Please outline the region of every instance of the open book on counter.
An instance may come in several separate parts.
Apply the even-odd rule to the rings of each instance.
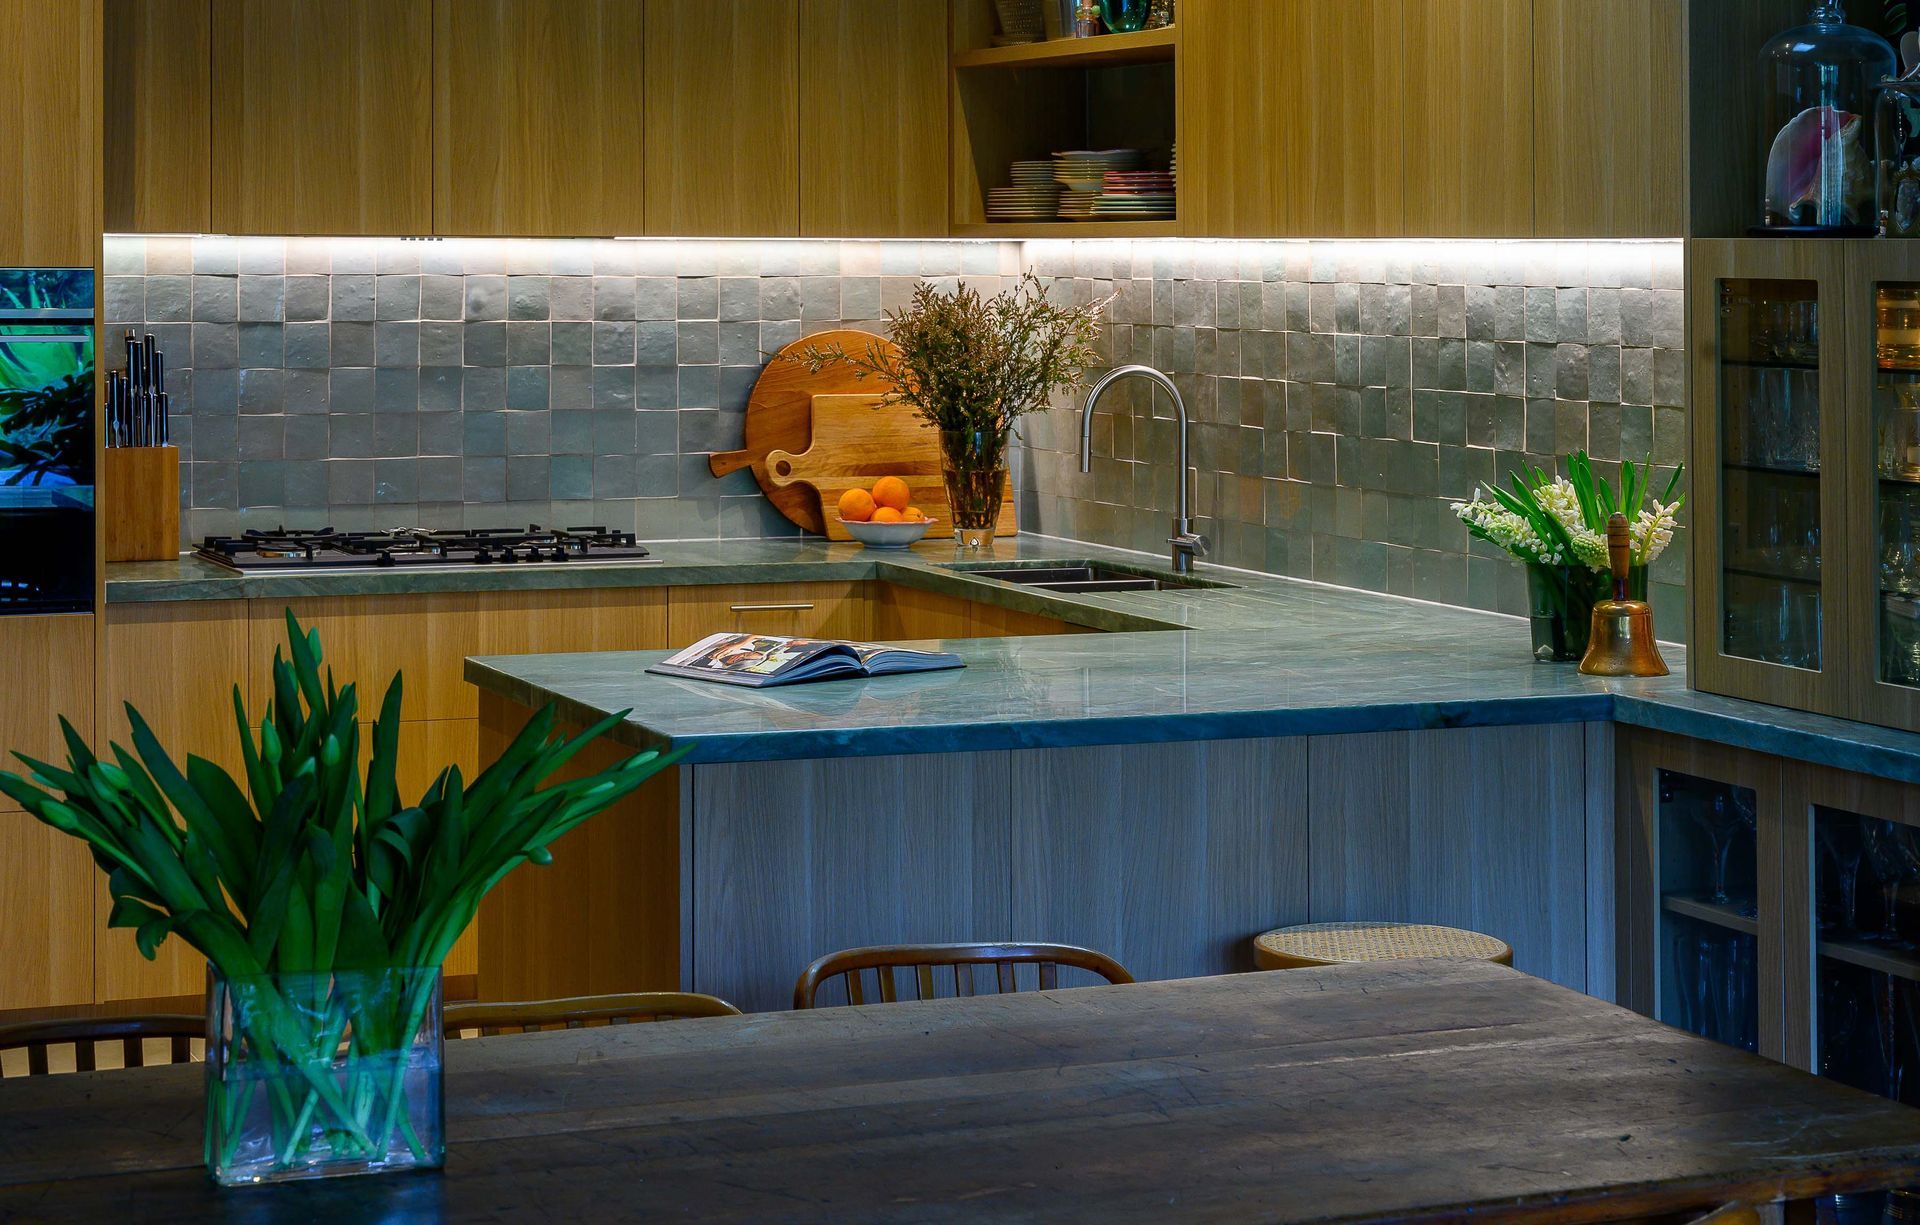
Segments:
[[[764,687],[852,677],[951,669],[965,666],[959,656],[951,653],[914,650],[889,645],[737,633],[717,633],[646,669],[652,673],[752,687]]]

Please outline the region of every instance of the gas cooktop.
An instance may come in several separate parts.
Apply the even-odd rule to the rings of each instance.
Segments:
[[[451,565],[553,564],[574,561],[643,561],[650,553],[632,534],[598,527],[551,529],[531,525],[525,529],[477,529],[431,530],[408,528],[377,532],[337,532],[333,528],[249,530],[239,536],[208,536],[196,551],[197,555],[242,572],[343,568]]]

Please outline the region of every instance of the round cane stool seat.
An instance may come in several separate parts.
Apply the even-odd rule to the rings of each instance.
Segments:
[[[1266,932],[1254,938],[1254,959],[1259,970],[1313,967],[1347,963],[1426,958],[1476,959],[1511,966],[1512,950],[1503,940],[1468,930],[1436,925],[1387,922],[1348,921],[1297,925]]]

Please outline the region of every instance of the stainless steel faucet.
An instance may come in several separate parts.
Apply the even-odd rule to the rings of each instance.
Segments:
[[[1177,574],[1191,574],[1196,556],[1205,556],[1211,547],[1207,537],[1193,531],[1190,516],[1188,459],[1189,451],[1189,417],[1182,398],[1173,381],[1165,374],[1149,366],[1133,364],[1117,367],[1096,382],[1088,392],[1083,408],[1080,465],[1082,473],[1090,471],[1092,419],[1096,404],[1110,386],[1127,377],[1143,378],[1170,395],[1176,412],[1178,427],[1178,481],[1177,516],[1173,519],[1168,543],[1171,547],[1171,568]]]

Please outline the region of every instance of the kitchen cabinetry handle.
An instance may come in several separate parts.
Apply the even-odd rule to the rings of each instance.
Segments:
[[[736,613],[784,611],[809,611],[815,609],[815,603],[802,603],[730,604],[730,611]]]

